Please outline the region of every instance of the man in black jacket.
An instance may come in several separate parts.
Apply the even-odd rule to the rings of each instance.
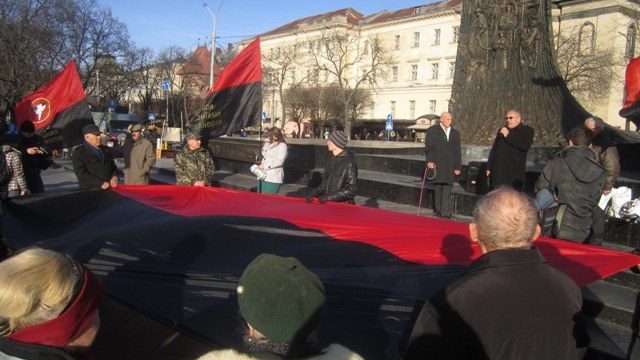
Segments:
[[[111,153],[107,148],[100,145],[100,131],[96,125],[92,124],[83,127],[82,131],[84,138],[83,144],[74,148],[72,155],[72,159],[75,173],[78,179],[79,187],[82,189],[99,188],[103,189],[116,188],[118,185],[118,178],[117,169]]]
[[[523,125],[520,112],[515,110],[509,110],[505,118],[505,125],[499,131],[495,139],[488,158],[486,171],[486,175],[490,180],[490,187],[493,188],[503,185],[510,186],[519,191],[523,189],[524,184],[526,177],[526,162],[528,152],[533,142],[534,136],[534,129],[524,124]]]
[[[49,154],[45,151],[42,139],[34,132],[36,131],[34,123],[29,120],[22,122],[20,129],[20,142],[18,148],[22,154],[24,173],[30,193],[41,193],[45,191],[44,185],[40,174],[41,170],[45,170],[50,167],[53,163]]]
[[[540,235],[540,228],[537,224],[537,210],[526,196],[510,188],[504,187],[489,193],[479,199],[473,212],[473,221],[469,226],[471,240],[478,243],[483,254],[471,263],[462,277],[433,296],[424,306],[414,326],[403,360],[420,359],[485,359],[500,360],[523,359],[578,359],[581,352],[588,344],[588,337],[581,309],[582,304],[581,291],[574,281],[566,275],[548,264],[537,249],[531,247],[531,243]]]
[[[585,242],[590,236],[593,219],[593,209],[597,206],[601,196],[606,173],[598,162],[595,152],[590,148],[592,137],[591,133],[585,126],[580,126],[571,130],[568,135],[569,146],[560,151],[546,164],[535,185],[536,191],[546,187],[553,187],[559,204],[555,237],[576,242]]]
[[[452,115],[448,112],[442,112],[440,119],[440,125],[432,126],[426,131],[425,143],[426,165],[428,169],[435,171],[435,175],[433,179],[435,197],[434,201],[435,216],[446,218],[452,218],[451,211],[451,191],[455,176],[460,175],[461,170],[461,149],[459,132],[451,127],[452,121]]]
[[[330,153],[329,157],[326,162],[321,184],[310,193],[306,198],[307,202],[312,202],[314,197],[318,197],[318,199],[321,204],[327,201],[342,202],[353,204],[357,191],[357,183],[358,169],[353,152],[346,148],[348,138],[343,131],[335,131],[330,134],[327,142],[327,146]]]

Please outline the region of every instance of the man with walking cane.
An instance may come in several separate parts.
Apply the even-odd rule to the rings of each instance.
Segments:
[[[428,178],[433,181],[435,194],[434,203],[434,212],[437,217],[452,219],[453,217],[451,213],[452,209],[451,192],[455,176],[461,174],[461,148],[459,132],[451,127],[452,121],[452,115],[448,112],[442,112],[439,124],[431,127],[427,130],[425,139],[426,171],[432,172],[433,176]]]

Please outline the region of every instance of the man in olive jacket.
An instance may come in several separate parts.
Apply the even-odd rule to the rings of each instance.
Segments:
[[[215,169],[212,157],[208,150],[201,147],[201,136],[197,133],[190,133],[187,137],[187,144],[176,156],[174,162],[175,166],[176,180],[176,185],[199,186],[210,186],[212,177]]]
[[[92,123],[83,127],[84,143],[74,148],[72,155],[72,160],[75,173],[78,179],[79,187],[82,189],[99,188],[103,189],[116,188],[118,185],[118,176],[117,169],[111,153],[108,149],[100,145],[100,132],[97,126]]]
[[[328,136],[327,145],[330,154],[326,162],[321,184],[308,195],[306,199],[307,202],[312,202],[314,197],[318,197],[318,200],[321,204],[327,201],[342,202],[353,204],[357,191],[357,185],[358,169],[353,152],[346,148],[348,139],[343,131],[334,131]]]
[[[142,137],[142,125],[136,124],[131,127],[131,140],[126,142],[122,149],[125,164],[124,171],[125,184],[149,184],[149,173],[156,161],[152,143],[146,139]]]
[[[461,148],[459,132],[451,127],[452,121],[452,115],[448,112],[442,112],[439,125],[432,126],[427,130],[425,140],[425,147],[426,163],[427,169],[435,171],[435,175],[433,179],[435,197],[434,201],[435,216],[446,218],[452,218],[451,211],[451,192],[455,176],[460,175],[461,171]]]

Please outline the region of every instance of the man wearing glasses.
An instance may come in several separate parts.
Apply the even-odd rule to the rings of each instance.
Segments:
[[[534,134],[533,128],[523,124],[520,112],[516,110],[509,110],[505,118],[505,124],[499,131],[495,139],[489,155],[486,171],[486,175],[490,181],[490,187],[493,188],[503,185],[509,186],[519,191],[522,191],[526,177],[526,166],[527,154],[533,142]]]

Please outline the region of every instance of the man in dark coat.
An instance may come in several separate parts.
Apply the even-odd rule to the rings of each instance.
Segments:
[[[461,170],[461,149],[459,132],[451,127],[452,119],[451,113],[447,112],[442,112],[440,119],[440,124],[429,128],[426,133],[425,140],[426,165],[428,169],[435,172],[433,180],[435,196],[434,204],[435,215],[439,217],[448,218],[452,218],[451,211],[451,192],[453,183],[456,175],[460,175]]]
[[[503,185],[510,186],[519,191],[523,188],[526,177],[526,166],[527,154],[533,142],[534,134],[534,130],[529,126],[522,124],[521,114],[515,110],[510,110],[505,117],[506,123],[499,131],[495,139],[487,162],[486,175],[490,180],[490,187],[494,188]]]
[[[557,225],[555,234],[553,234],[556,238],[580,242],[585,242],[590,235],[593,219],[593,209],[597,206],[601,196],[606,173],[598,162],[595,152],[590,148],[592,135],[586,127],[580,126],[571,130],[568,135],[569,146],[560,151],[546,164],[534,188],[538,190],[547,187],[552,187],[555,191],[559,206],[556,218]]]
[[[29,120],[22,122],[20,129],[20,142],[17,149],[22,153],[22,160],[24,172],[28,187],[31,193],[41,193],[45,191],[44,184],[40,175],[41,170],[45,170],[51,166],[53,162],[49,154],[44,149],[44,145],[42,139],[34,132],[36,131],[34,123]]]
[[[104,189],[115,188],[118,186],[118,178],[117,169],[111,153],[109,149],[100,145],[100,132],[98,127],[93,124],[83,126],[84,143],[74,148],[72,155],[72,160],[75,173],[78,179],[79,187],[83,189],[100,188]]]
[[[321,184],[310,193],[305,200],[312,203],[314,197],[318,197],[318,200],[321,204],[327,201],[342,202],[353,204],[357,191],[357,185],[358,169],[353,152],[346,148],[348,139],[343,131],[334,131],[328,136],[327,145],[330,154],[326,162]]]
[[[473,212],[473,221],[469,226],[471,240],[478,243],[483,254],[471,263],[462,277],[439,292],[424,305],[415,324],[403,360],[422,359],[490,359],[500,360],[523,359],[578,359],[581,352],[589,343],[581,310],[582,303],[581,292],[575,282],[566,275],[548,264],[537,249],[531,247],[531,243],[540,235],[540,228],[537,224],[537,210],[526,196],[506,186],[493,191],[479,199]]]

